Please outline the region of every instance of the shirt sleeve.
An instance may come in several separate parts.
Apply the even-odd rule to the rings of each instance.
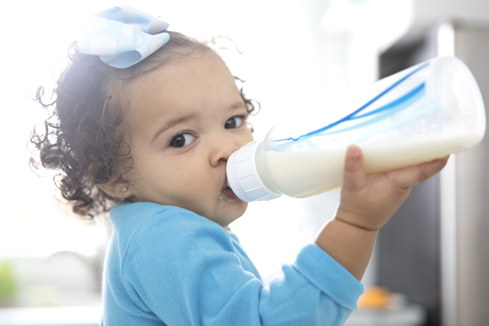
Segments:
[[[302,249],[293,264],[283,266],[283,276],[272,281],[269,287],[265,288],[260,280],[243,268],[234,250],[229,234],[217,224],[190,212],[180,210],[169,216],[162,217],[157,216],[146,223],[132,239],[127,253],[122,261],[122,269],[126,290],[143,311],[151,312],[168,325],[342,325],[356,306],[357,299],[363,291],[363,287],[351,274],[317,246],[309,245]]]

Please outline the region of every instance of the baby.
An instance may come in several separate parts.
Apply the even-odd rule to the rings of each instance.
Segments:
[[[350,147],[346,156],[340,204],[334,217],[319,233],[315,242],[304,246],[292,264],[283,264],[283,275],[264,287],[257,270],[228,226],[245,212],[248,204],[238,199],[226,183],[226,163],[230,154],[254,139],[247,118],[254,110],[253,102],[247,98],[224,62],[209,46],[176,32],[165,31],[168,26],[165,22],[130,7],[116,7],[87,18],[82,25],[82,37],[72,46],[71,63],[60,77],[55,91],[56,101],[46,104],[42,102],[43,89],[39,88],[37,98],[44,107],[54,109],[46,121],[44,133],[33,133],[32,141],[37,145],[43,167],[62,171],[56,183],[64,198],[71,203],[75,213],[90,217],[109,211],[114,229],[104,265],[102,325],[343,325],[363,291],[360,281],[368,263],[378,231],[407,198],[412,187],[439,172],[447,162],[447,158],[375,176],[365,176],[361,150],[355,146]]]

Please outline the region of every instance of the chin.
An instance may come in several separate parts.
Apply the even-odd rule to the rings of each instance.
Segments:
[[[219,216],[214,219],[211,219],[220,225],[224,227],[228,226],[230,224],[235,221],[242,216],[245,212],[247,208],[248,203],[243,202],[242,201],[240,206],[239,204],[239,208],[237,207],[233,207],[233,209],[228,211],[226,209],[227,213],[221,212],[220,212]]]
[[[240,204],[240,209],[234,220],[238,219],[240,217],[246,212],[248,205],[248,203],[246,202],[244,202],[240,200],[241,201],[239,201],[241,205]]]

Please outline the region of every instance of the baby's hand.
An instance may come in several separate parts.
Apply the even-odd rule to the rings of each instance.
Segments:
[[[448,157],[417,165],[396,170],[382,174],[371,176],[366,176],[363,165],[363,157],[360,149],[356,146],[350,146],[346,155],[342,190],[340,202],[335,219],[339,220],[358,227],[369,230],[379,230],[392,216],[407,198],[413,186],[421,183],[441,171],[448,161]]]

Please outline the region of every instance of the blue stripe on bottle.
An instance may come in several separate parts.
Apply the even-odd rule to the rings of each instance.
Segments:
[[[424,82],[406,94],[399,98],[379,108],[367,113],[360,115],[357,114],[359,113],[367,108],[404,81],[408,78],[429,65],[429,63],[425,63],[408,74],[396,82],[358,109],[344,117],[324,127],[302,135],[296,138],[291,137],[273,141],[275,142],[286,141],[296,141],[318,135],[322,136],[334,134],[362,127],[376,122],[394,114],[406,108],[416,100],[423,96],[425,93],[425,84]],[[374,115],[378,114],[377,116],[351,127],[328,133],[323,132],[346,122]]]
[[[319,133],[316,135],[320,137],[324,136],[340,133],[364,127],[382,120],[399,112],[408,107],[416,101],[421,98],[425,95],[425,84],[423,83],[417,87],[407,94],[397,100],[390,103],[374,111],[365,114],[361,116],[354,117],[350,120],[353,120],[373,115],[374,114],[379,114],[366,121],[362,122],[350,127],[335,131],[323,133]]]

